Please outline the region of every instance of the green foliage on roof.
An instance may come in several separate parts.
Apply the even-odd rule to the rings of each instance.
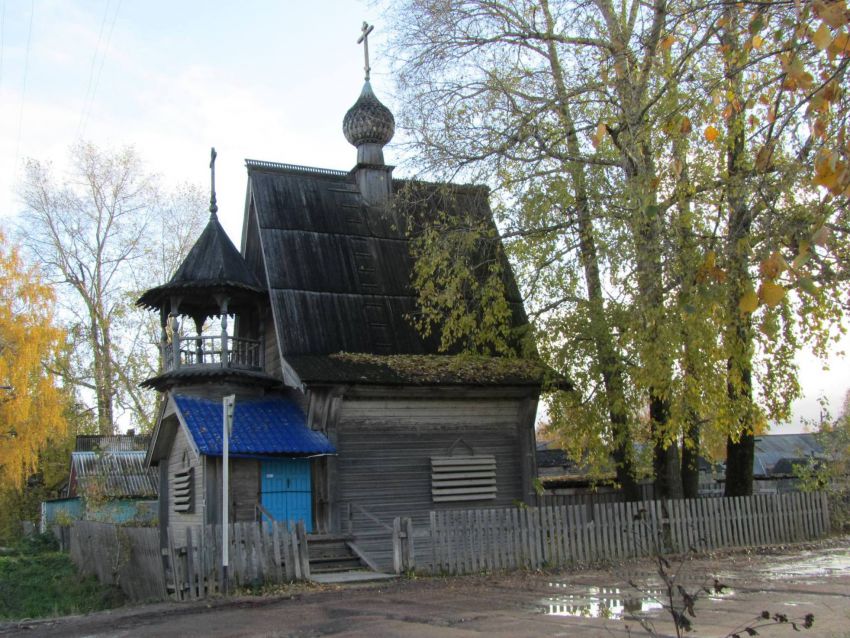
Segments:
[[[508,357],[490,357],[472,354],[452,355],[377,355],[362,353],[338,353],[329,356],[341,362],[384,367],[399,376],[418,383],[439,383],[451,379],[457,382],[464,382],[472,384],[487,383],[512,380],[521,383],[543,382],[551,371],[538,360]]]

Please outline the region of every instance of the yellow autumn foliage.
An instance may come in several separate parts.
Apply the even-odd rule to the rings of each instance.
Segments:
[[[49,441],[65,434],[67,426],[63,413],[64,401],[55,379],[48,369],[48,364],[58,356],[64,333],[54,324],[53,309],[55,302],[53,290],[40,276],[36,270],[25,265],[16,249],[9,246],[4,235],[0,231],[0,387],[0,487],[19,488],[36,469],[39,453]]]
[[[774,307],[780,303],[785,297],[786,291],[784,287],[771,281],[763,281],[759,289],[758,296],[759,300],[761,301],[769,307]]]
[[[739,310],[743,313],[752,313],[758,308],[759,302],[759,296],[753,291],[748,291],[743,295],[739,301]]]

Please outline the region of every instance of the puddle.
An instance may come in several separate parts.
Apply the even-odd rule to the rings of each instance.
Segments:
[[[551,582],[547,584],[558,593],[537,601],[536,608],[545,615],[612,619],[616,620],[650,616],[658,613],[664,608],[661,602],[667,594],[661,589],[651,589],[641,592],[628,588],[623,589],[615,587],[585,587],[556,582]],[[727,587],[722,593],[700,594],[699,598],[702,602],[707,599],[713,602],[720,602],[734,595],[735,591]]]
[[[773,580],[800,579],[808,579],[828,577],[841,572],[846,573],[850,568],[850,552],[804,552],[791,558],[780,557],[776,559],[776,564],[758,570],[766,579]]]
[[[812,582],[818,579],[846,573],[850,570],[850,552],[845,551],[826,550],[811,552],[802,552],[793,556],[777,556],[772,564],[758,570],[759,576],[767,580],[797,580],[801,582]]]
[[[661,590],[644,593],[612,587],[587,587],[578,592],[558,594],[539,600],[536,607],[545,615],[597,618],[619,619],[649,615],[662,609],[662,604],[655,598],[661,595]],[[555,589],[575,589],[566,584],[553,582],[548,585]]]

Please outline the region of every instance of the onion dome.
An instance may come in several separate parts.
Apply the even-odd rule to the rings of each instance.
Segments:
[[[358,99],[345,115],[343,123],[343,132],[348,142],[357,147],[369,144],[386,145],[392,138],[394,134],[395,124],[394,118],[390,110],[377,99],[373,92],[369,81],[366,81]]]

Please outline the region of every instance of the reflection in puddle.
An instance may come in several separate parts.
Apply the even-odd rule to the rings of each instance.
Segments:
[[[762,570],[766,578],[773,580],[828,577],[837,572],[844,572],[850,568],[850,553],[846,552],[834,553],[834,551],[803,552],[790,559],[782,558],[777,559],[776,564]]]
[[[582,593],[562,594],[545,598],[537,603],[542,612],[548,615],[618,619],[650,614],[663,608],[657,599],[661,594],[661,590],[638,593],[614,587],[588,587],[583,589]],[[564,583],[551,582],[549,586],[557,589],[570,587]]]

